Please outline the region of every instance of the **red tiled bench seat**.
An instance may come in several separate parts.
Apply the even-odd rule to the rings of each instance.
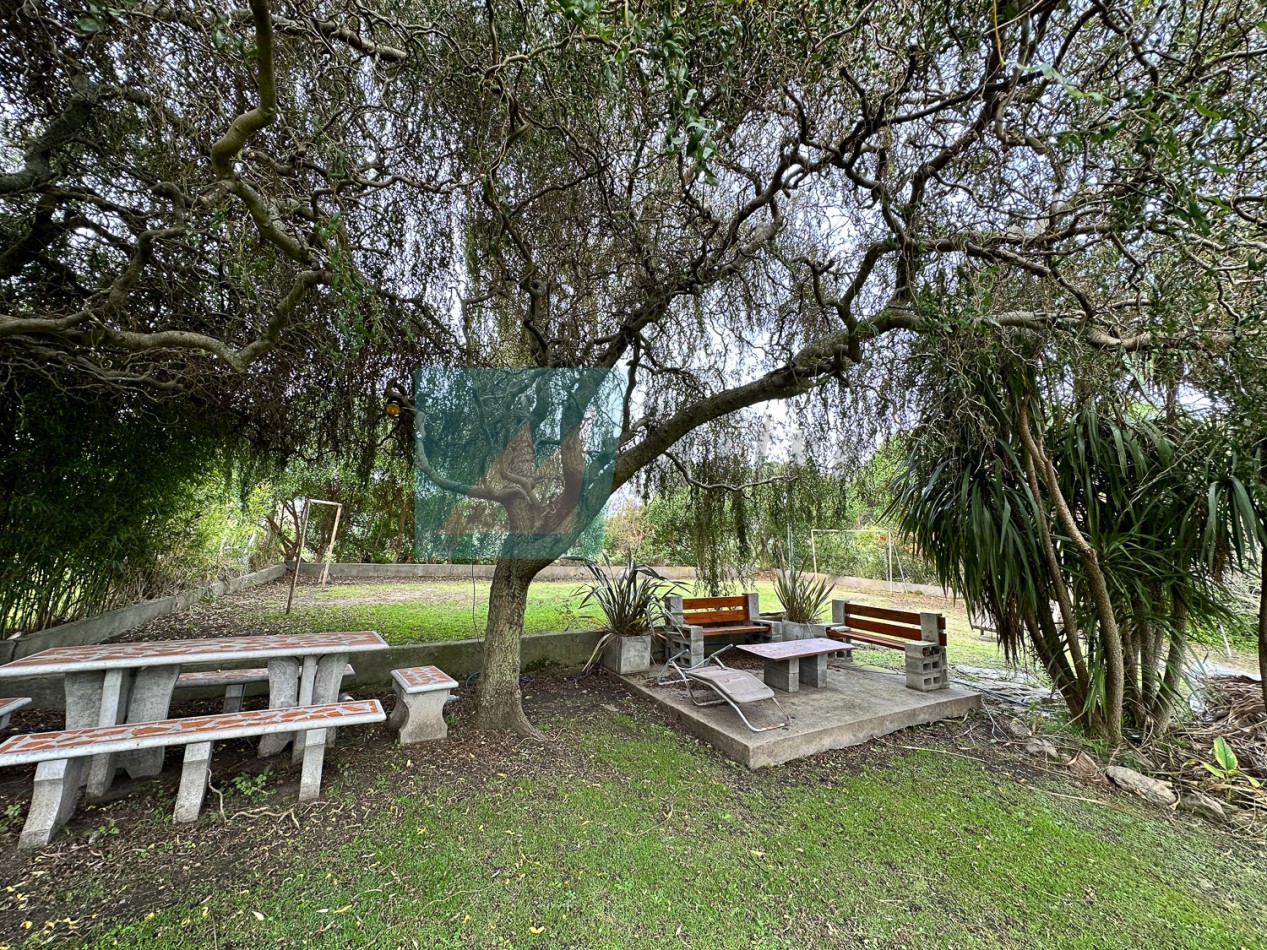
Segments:
[[[149,748],[186,746],[184,764],[174,817],[177,822],[195,821],[200,812],[209,772],[213,742],[283,732],[307,732],[299,797],[302,802],[318,797],[327,732],[330,728],[384,721],[385,715],[377,699],[308,706],[298,706],[19,735],[0,743],[0,766],[37,763],[32,803],[19,844],[25,849],[45,846],[72,814],[78,798],[85,766],[92,756]]]
[[[0,698],[0,730],[9,727],[10,717],[13,712],[29,704],[32,699],[25,697],[18,698]]]

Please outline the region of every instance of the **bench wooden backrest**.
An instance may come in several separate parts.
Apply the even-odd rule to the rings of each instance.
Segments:
[[[835,626],[905,640],[920,641],[924,640],[921,623],[921,613],[869,606],[836,600],[833,604],[833,622]],[[945,619],[943,615],[937,614],[938,643],[942,646],[946,646]]]
[[[748,620],[748,601],[745,595],[732,596],[682,598],[683,622],[693,625],[706,625],[716,623],[734,623]]]

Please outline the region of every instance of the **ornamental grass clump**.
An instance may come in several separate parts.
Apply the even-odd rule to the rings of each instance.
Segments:
[[[819,621],[821,613],[828,604],[835,586],[825,578],[808,576],[796,569],[793,563],[778,571],[774,579],[774,590],[784,610],[784,622],[807,624]]]

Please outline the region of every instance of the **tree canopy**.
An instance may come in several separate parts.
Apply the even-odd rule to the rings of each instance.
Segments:
[[[42,0],[16,6],[0,31],[8,169],[0,178],[0,346],[18,399],[38,377],[61,392],[135,390],[143,400],[181,399],[227,421],[280,459],[375,446],[385,433],[368,419],[375,399],[419,365],[625,369],[631,378],[612,483],[619,488],[653,465],[693,466],[720,439],[743,440],[742,413],[771,400],[792,400],[827,452],[909,419],[917,389],[899,387],[903,368],[935,356],[918,339],[954,335],[991,352],[1044,354],[1121,374],[1130,353],[1152,354],[1179,379],[1199,354],[1213,375],[1262,331],[1253,293],[1261,263],[1263,5],[960,2],[615,3],[563,0],[553,4],[251,0],[246,8],[218,12],[194,3],[74,6]],[[541,562],[499,563],[488,629],[489,667],[480,681],[482,725],[523,726],[516,685],[524,593]]]

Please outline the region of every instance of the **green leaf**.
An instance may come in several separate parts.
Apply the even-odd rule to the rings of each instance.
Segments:
[[[1224,737],[1220,736],[1215,739],[1213,748],[1216,761],[1226,774],[1237,772],[1239,763],[1237,757]]]
[[[96,34],[103,29],[103,23],[99,20],[93,17],[86,16],[80,18],[76,21],[76,25],[81,32],[88,35]]]

